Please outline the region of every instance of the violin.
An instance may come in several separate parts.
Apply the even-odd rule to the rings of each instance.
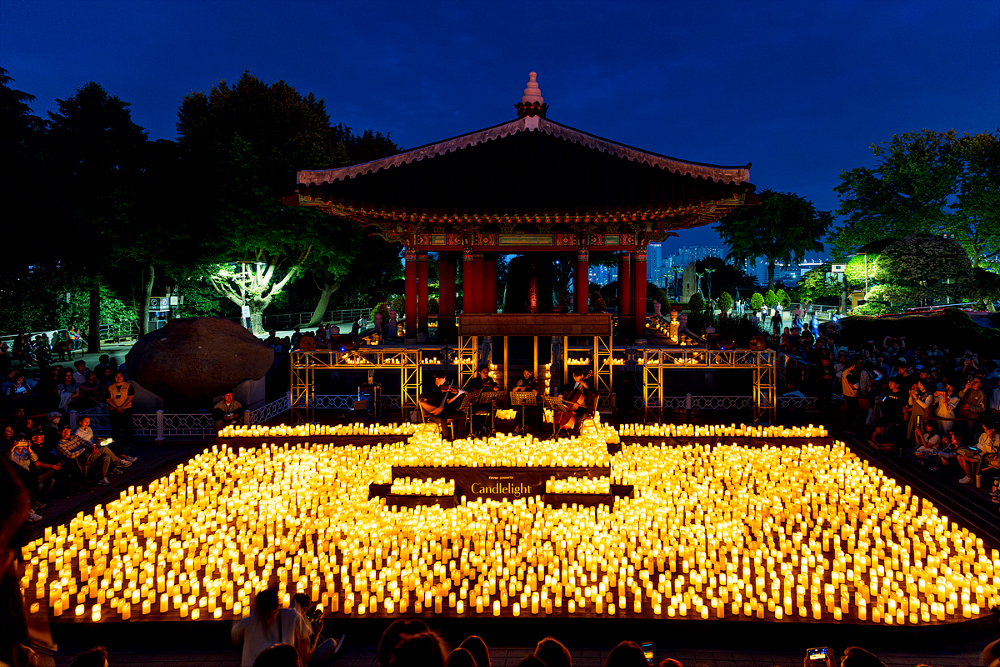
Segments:
[[[577,385],[564,400],[566,407],[566,411],[553,415],[553,421],[558,428],[573,428],[575,425],[576,410],[586,405],[586,394],[584,383],[593,376],[593,372],[588,370],[588,373],[581,379]]]

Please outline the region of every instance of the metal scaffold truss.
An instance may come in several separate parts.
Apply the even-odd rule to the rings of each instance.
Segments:
[[[776,396],[776,353],[772,350],[718,350],[665,348],[655,349],[642,349],[642,357],[636,360],[643,366],[643,384],[644,420],[648,421],[650,412],[655,410],[658,421],[662,421],[664,394],[663,372],[667,371],[745,369],[752,370],[754,421],[759,421],[764,417],[773,422],[775,418]]]
[[[372,370],[397,370],[400,374],[400,408],[404,419],[408,409],[415,408],[422,381],[422,350],[415,348],[372,348],[356,351],[342,352],[333,350],[293,351],[290,356],[291,378],[290,388],[292,420],[296,423],[312,421],[315,404],[315,371],[341,369]]]
[[[458,378],[458,387],[464,387],[469,380],[475,375],[475,372],[479,365],[479,336],[459,336],[456,362]]]

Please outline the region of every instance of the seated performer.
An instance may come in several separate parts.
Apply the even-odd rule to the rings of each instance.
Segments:
[[[419,397],[420,408],[424,411],[427,421],[444,425],[451,420],[457,433],[464,427],[465,415],[460,409],[462,402],[461,396],[466,392],[453,386],[454,382],[446,383],[446,373],[442,371],[434,371],[434,385]]]
[[[525,366],[522,371],[522,378],[519,379],[512,391],[517,392],[528,392],[537,391],[538,382],[534,376],[531,367]]]
[[[476,373],[467,383],[465,387],[465,391],[470,393],[481,389],[485,391],[497,391],[499,387],[498,383],[488,376],[489,368],[484,364],[479,366]]]
[[[522,376],[512,390],[512,393],[540,393],[538,389],[539,385],[537,380],[532,372],[532,368],[525,366],[522,371]],[[517,409],[525,412],[522,416],[522,421],[527,429],[529,425],[537,425],[540,414],[540,405],[521,405]],[[522,426],[518,425],[515,432],[520,432]]]
[[[559,394],[568,408],[566,412],[554,414],[554,421],[559,430],[569,430],[576,427],[580,418],[586,415],[589,411],[589,405],[596,394],[589,386],[593,373],[582,369],[575,369],[571,371],[573,380],[560,388]]]

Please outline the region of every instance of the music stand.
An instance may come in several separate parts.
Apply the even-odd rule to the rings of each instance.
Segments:
[[[497,399],[502,399],[506,393],[505,391],[499,391],[487,390],[483,389],[479,395],[477,403],[480,404],[489,404],[490,408],[488,413],[477,412],[476,414],[488,414],[490,419],[489,428],[490,432],[495,431],[494,418],[496,403]]]
[[[518,406],[522,407],[522,433],[525,433],[525,407],[538,405],[537,399],[538,395],[536,391],[530,391],[520,392],[510,391],[510,402],[512,406]]]
[[[547,408],[553,411],[553,431],[552,436],[554,437],[557,431],[557,427],[555,417],[556,413],[569,411],[570,407],[565,402],[561,396],[543,396],[542,399],[543,409]]]

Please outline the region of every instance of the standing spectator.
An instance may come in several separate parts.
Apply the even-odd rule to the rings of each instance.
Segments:
[[[85,361],[81,359],[74,363],[74,366],[76,370],[73,374],[73,379],[76,384],[79,385],[83,384],[86,380],[86,376],[88,371]]]
[[[63,372],[63,376],[56,387],[56,391],[58,403],[58,411],[67,412],[70,408],[71,403],[79,397],[77,385],[73,378],[74,375],[72,371],[67,370]]]
[[[213,407],[213,418],[215,421],[215,428],[218,432],[228,425],[237,425],[242,423],[244,409],[242,405],[239,401],[235,400],[233,392],[229,391],[224,394],[222,400]]]
[[[16,438],[8,454],[8,458],[15,466],[14,468],[21,480],[24,487],[28,489],[30,494],[36,496],[40,493],[48,493],[54,480],[51,472],[43,479],[42,465],[34,451],[30,447],[28,440],[24,438]],[[43,518],[31,509],[27,521],[34,522]],[[43,482],[47,482],[47,488],[43,487]]]
[[[243,644],[241,663],[242,667],[252,667],[258,656],[264,651],[275,644],[283,643],[293,645],[299,653],[300,659],[304,657],[303,663],[307,664],[310,656],[302,654],[308,651],[311,632],[309,626],[298,612],[290,608],[280,609],[277,590],[272,588],[261,592],[256,595],[254,608],[249,616],[233,622],[231,630],[231,637],[234,644]]]
[[[965,386],[959,393],[960,400],[956,413],[959,418],[965,421],[963,429],[965,433],[971,433],[975,423],[986,409],[987,404],[985,395],[981,390],[981,380],[977,377],[973,376],[968,379]]]
[[[854,428],[858,416],[859,408],[858,392],[859,384],[854,381],[854,372],[856,368],[856,364],[851,361],[843,370],[841,374],[841,388],[845,403],[845,425],[848,430]]]
[[[959,403],[960,399],[954,392],[951,380],[947,379],[944,382],[944,391],[935,391],[934,395],[935,403],[933,415],[939,419],[939,427],[942,434],[946,434],[951,431],[954,423],[955,415],[955,411]]]
[[[108,408],[112,440],[117,444],[117,450],[122,451],[131,447],[132,443],[133,417],[133,405],[134,389],[130,383],[125,381],[123,373],[115,372],[113,383],[107,387],[106,402]]]
[[[928,390],[924,380],[918,379],[910,388],[908,402],[910,409],[907,425],[906,437],[908,441],[914,440],[914,432],[930,417],[930,409],[933,402],[933,396]]]
[[[298,349],[299,343],[302,337],[301,331],[299,326],[295,326],[290,340],[292,349]]]

